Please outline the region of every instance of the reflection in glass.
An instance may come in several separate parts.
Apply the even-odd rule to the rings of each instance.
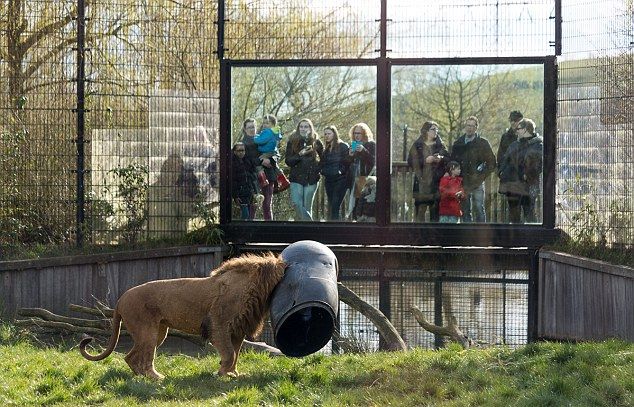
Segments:
[[[349,181],[350,173],[351,152],[348,143],[340,139],[339,132],[335,126],[328,126],[324,131],[324,150],[321,156],[321,173],[324,177],[325,189],[328,203],[327,220],[341,220],[342,206],[346,192],[350,189],[351,182]]]
[[[255,168],[262,165],[265,176],[258,179],[257,170],[250,178],[257,194],[246,211],[234,201],[231,217],[235,220],[319,221],[375,221],[373,216],[376,179],[372,179],[375,165],[375,144],[372,130],[376,122],[376,68],[367,66],[347,67],[231,67],[232,145],[239,141],[245,144],[245,156]],[[269,114],[276,117],[277,123],[269,127],[278,129],[282,137],[277,153],[263,158],[255,141],[263,129],[263,118]],[[341,164],[336,182],[327,183],[324,166],[324,155],[330,161],[332,150],[341,153]],[[279,168],[289,179],[291,187],[284,191],[277,190],[278,178],[267,166]],[[340,142],[329,150],[324,137],[326,128],[336,128]],[[339,201],[338,212],[331,207]]]
[[[500,190],[506,194],[509,212],[509,222],[514,223],[536,223],[538,220],[536,212],[536,204],[537,198],[540,194],[543,163],[543,140],[535,131],[535,123],[532,119],[523,118],[517,123],[515,131],[518,139],[511,143],[500,160],[498,170],[500,177]]]
[[[296,129],[289,138],[286,148],[286,155],[285,162],[289,169],[289,176],[291,184],[291,199],[295,212],[295,219],[309,221],[313,220],[313,204],[320,178],[320,160],[323,156],[324,148],[323,144],[318,135],[311,120],[304,118],[299,121]]]
[[[453,222],[444,216],[456,216],[459,204],[459,223],[541,223],[543,148],[543,141],[537,130],[543,121],[543,65],[462,65],[440,66],[393,66],[392,71],[392,132],[391,221],[396,222]],[[523,129],[516,131],[522,118],[531,119],[526,123],[534,123],[532,132],[524,137]],[[445,176],[453,180],[444,180],[442,189],[441,182]],[[456,169],[452,178],[450,168]]]

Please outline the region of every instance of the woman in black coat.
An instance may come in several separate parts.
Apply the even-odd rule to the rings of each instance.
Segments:
[[[349,200],[346,213],[346,217],[354,217],[353,210],[369,175],[375,175],[376,149],[376,145],[373,133],[366,123],[358,123],[351,127],[348,136],[351,142],[349,155],[351,156],[351,164],[348,178],[349,186]]]
[[[413,194],[415,203],[415,220],[418,222],[424,222],[428,207],[430,212],[430,221],[435,222],[439,221],[439,188],[440,178],[444,175],[446,163],[448,162],[448,151],[438,135],[438,124],[432,121],[428,121],[423,124],[421,129],[419,138],[415,141],[409,151],[407,162],[414,172]]]
[[[320,177],[319,173],[320,169],[319,157],[323,151],[323,144],[318,138],[312,122],[308,119],[301,119],[298,124],[295,132],[291,135],[287,144],[285,162],[290,169],[289,177],[290,183],[290,194],[292,203],[296,213],[296,220],[313,220],[312,215],[312,209],[313,201],[318,185]]]
[[[321,158],[321,173],[325,179],[325,188],[328,201],[328,220],[337,220],[341,219],[341,206],[348,186],[347,179],[351,158],[348,144],[340,140],[337,128],[334,126],[329,126],[324,129],[324,149]]]

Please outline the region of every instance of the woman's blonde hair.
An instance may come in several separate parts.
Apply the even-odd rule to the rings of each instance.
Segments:
[[[313,124],[311,120],[307,118],[302,118],[298,123],[294,132],[290,137],[289,140],[291,144],[291,148],[293,153],[297,153],[302,149],[301,138],[300,134],[299,127],[302,122],[305,122],[309,124],[311,130],[309,139],[307,141],[311,146],[318,137]]]
[[[352,126],[349,132],[348,136],[351,142],[355,140],[354,136],[354,132],[355,128],[360,127],[363,131],[362,141],[364,142],[373,141],[374,137],[373,133],[369,127],[366,123],[361,122]]]

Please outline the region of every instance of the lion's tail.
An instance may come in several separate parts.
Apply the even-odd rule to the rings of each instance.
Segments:
[[[87,352],[85,348],[93,339],[93,337],[87,337],[81,340],[79,345],[80,353],[87,359],[91,361],[96,361],[103,360],[111,354],[115,348],[118,342],[120,334],[121,326],[121,316],[115,308],[112,321],[112,332],[106,349],[101,353],[97,355],[92,355]]]

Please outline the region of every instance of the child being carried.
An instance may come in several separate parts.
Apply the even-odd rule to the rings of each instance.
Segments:
[[[277,123],[277,119],[272,113],[264,116],[262,124],[262,131],[254,137],[254,141],[260,153],[259,159],[262,161],[268,158],[276,172],[276,187],[275,192],[281,192],[289,187],[290,183],[282,171],[277,165],[275,158],[279,157],[278,143],[282,138],[281,130]],[[270,184],[267,178],[262,165],[256,166],[257,177],[260,187],[263,188]]]

